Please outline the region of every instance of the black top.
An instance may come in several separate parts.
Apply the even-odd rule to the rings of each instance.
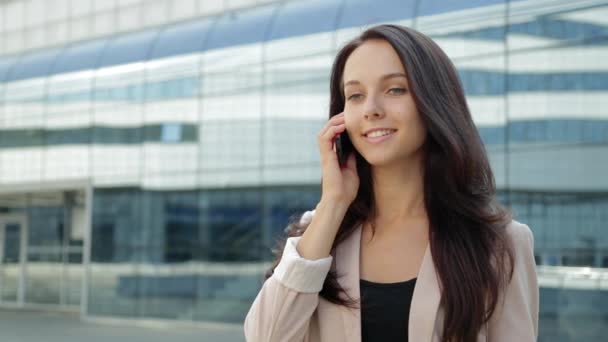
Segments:
[[[389,283],[374,283],[360,278],[361,306],[361,314],[362,342],[380,341],[387,342],[408,342],[408,332],[409,312],[414,289],[416,281],[416,277],[405,282]]]

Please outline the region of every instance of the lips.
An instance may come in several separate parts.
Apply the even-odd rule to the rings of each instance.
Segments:
[[[372,133],[379,131],[396,131],[396,129],[388,128],[382,128],[378,127],[380,128],[373,128],[368,130],[364,132],[363,133],[364,136],[366,136]]]
[[[366,135],[364,135],[364,139],[368,142],[373,144],[377,144],[385,141],[391,138],[397,132],[395,129],[393,132],[387,135],[384,135],[376,137],[370,137]]]
[[[371,137],[376,137],[378,136],[390,134],[397,130],[393,129],[376,129],[374,130],[369,131],[363,135]]]

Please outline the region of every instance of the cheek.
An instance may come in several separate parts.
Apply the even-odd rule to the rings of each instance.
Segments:
[[[351,142],[353,142],[358,139],[358,137],[356,133],[357,132],[359,131],[359,128],[358,128],[353,124],[346,123],[346,131],[347,131],[350,138]]]
[[[348,101],[345,105],[343,110],[345,114],[344,115],[345,120],[348,125],[349,122],[353,122],[355,118],[356,115],[357,117],[357,110],[354,106],[350,105],[348,105]]]
[[[419,115],[415,111],[410,113],[409,114],[409,118],[406,124],[412,140],[416,143],[421,143],[425,141],[426,135],[426,128],[424,123]]]
[[[415,108],[405,108],[402,106],[399,111],[400,112],[395,113],[395,116],[401,118],[399,126],[403,127],[407,134],[406,139],[412,143],[418,142],[422,140],[426,137],[426,128],[421,116],[419,114]]]
[[[417,128],[422,125],[422,121],[420,116],[415,105],[411,99],[406,99],[408,100],[404,100],[387,102],[387,108],[393,115],[393,116],[401,119],[402,123],[406,125],[406,127]]]
[[[356,129],[357,121],[352,113],[347,112],[345,108],[345,115],[344,117],[346,128],[349,132],[353,131]]]

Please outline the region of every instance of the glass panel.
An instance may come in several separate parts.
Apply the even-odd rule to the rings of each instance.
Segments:
[[[168,27],[161,32],[153,47],[150,55],[150,59],[156,59],[176,55],[187,54],[202,50],[203,43],[213,23],[213,19],[203,19],[201,20],[191,21]]]
[[[62,297],[64,305],[73,306],[79,305],[81,301],[82,282],[83,272],[83,237],[79,235],[84,233],[84,227],[77,228],[77,225],[81,225],[84,224],[84,209],[76,209],[81,212],[81,214],[73,215],[74,220],[72,222],[72,232],[69,241],[69,245],[64,251],[64,271],[63,292]]]
[[[97,65],[100,56],[108,41],[109,40],[104,39],[100,40],[97,40],[74,45],[61,54],[53,67],[52,73],[56,74],[74,72],[74,71],[94,69]]]
[[[53,50],[48,50],[40,52],[36,52],[23,56],[8,75],[6,81],[12,81],[47,76],[61,50],[59,49],[55,49]]]
[[[187,192],[146,192],[142,194],[145,199],[142,220],[142,224],[147,227],[144,240],[146,253],[146,258],[142,261],[137,278],[140,283],[141,308],[140,312],[142,316],[149,317],[191,319],[193,313],[192,309],[196,302],[196,275],[195,271],[206,251],[201,247],[200,238],[201,228],[199,216],[201,211],[197,203],[198,192],[193,191]]]
[[[121,36],[119,36],[107,44],[107,48],[104,50],[99,67],[105,67],[115,65],[126,64],[134,62],[144,61],[148,55],[155,38],[157,37],[159,31],[155,28],[154,30],[144,31]]]
[[[117,66],[99,69],[96,75],[95,86],[93,93],[93,112],[91,125],[95,126],[91,137],[93,141],[101,141],[109,133],[119,134],[130,141],[130,144],[96,144],[92,149],[92,167],[93,176],[96,180],[111,179],[113,183],[118,182],[125,184],[138,184],[140,179],[141,146],[134,144],[142,142],[144,131],[143,122],[144,116],[141,98],[129,97],[130,89],[140,89],[144,86],[145,77],[144,62],[121,66]],[[129,40],[124,40],[118,45],[125,44]]]
[[[12,57],[6,58],[6,57],[0,59],[0,82],[3,82],[14,66],[18,61],[18,58]]]
[[[202,116],[201,120],[199,153],[200,181],[202,185],[216,186],[220,184],[227,185],[246,185],[259,184],[260,172],[260,125],[262,114],[261,94],[263,77],[261,63],[262,44],[251,44],[244,46],[208,51],[203,56],[203,98],[201,104]]]
[[[28,146],[34,145],[39,146],[44,144],[44,137],[38,129],[44,125],[44,99],[46,91],[46,83],[44,77],[6,83],[4,89],[3,109],[0,113],[0,136],[5,136],[1,138],[3,146],[24,143]],[[41,148],[27,148],[25,149],[2,149],[2,161],[0,161],[0,183],[16,183],[39,182],[42,174],[42,163],[44,152]],[[10,139],[20,137],[22,139]],[[12,144],[9,140],[13,140]]]
[[[63,272],[63,245],[65,220],[64,216],[63,207],[30,207],[30,215],[28,241],[28,259],[26,291],[26,296],[25,300],[27,303],[48,304],[60,305],[61,301],[61,292]]]
[[[294,187],[274,189],[268,189],[264,191],[265,200],[269,213],[268,223],[264,225],[263,231],[264,241],[264,247],[266,254],[262,257],[266,260],[273,261],[275,257],[271,255],[271,250],[275,248],[276,241],[277,241],[285,236],[284,230],[291,220],[309,210],[314,210],[320,198],[320,189],[315,187],[304,187]]]
[[[504,4],[505,0],[465,0],[447,1],[449,2],[438,0],[426,0],[424,1],[419,1],[417,12],[419,16],[436,15],[448,12],[455,12],[469,9],[473,9],[477,10],[484,7],[498,4],[500,5]],[[511,1],[516,2],[517,0]]]
[[[271,18],[274,14],[277,5],[266,5],[251,9],[231,11],[222,15],[218,20],[210,34],[205,47],[206,50],[216,49],[224,47],[241,45],[259,42],[263,42],[268,27],[272,22]]]
[[[345,28],[357,26],[368,25],[375,23],[385,23],[398,20],[408,19],[413,17],[416,4],[421,1],[407,0],[386,0],[382,1],[366,0],[345,0],[342,12],[339,17],[340,20],[337,28]]]
[[[320,32],[327,32],[335,29],[339,10],[342,1],[338,0],[310,0],[308,1],[303,1],[287,2],[281,7],[276,17],[268,40],[278,39]],[[303,21],[301,18],[307,18]]]
[[[509,28],[510,38],[514,48],[532,45],[552,45],[564,41],[574,41],[604,37],[608,34],[608,26],[606,26],[605,19],[608,14],[608,6],[604,3],[590,6],[575,2],[570,6],[564,1],[559,2],[563,9],[558,7],[552,10],[541,5],[531,6],[526,2],[510,4],[510,13],[528,12],[537,13],[536,17],[531,15],[528,20],[513,20]]]
[[[2,291],[1,296],[3,302],[17,302],[19,290],[21,274],[20,254],[21,252],[21,228],[20,224],[14,223],[10,223],[3,226],[0,225],[0,229],[4,229],[3,254],[2,259],[1,289]]]
[[[144,121],[150,124],[157,124],[157,134],[152,140],[148,135],[142,150],[145,165],[142,170],[141,181],[148,186],[156,188],[195,188],[198,177],[197,172],[199,151],[198,146],[199,110],[200,102],[199,95],[201,91],[200,64],[200,54],[192,54],[183,56],[166,58],[146,63],[146,82],[144,90],[145,101],[144,110]]]
[[[544,39],[540,37],[530,38],[531,34],[509,30],[509,59],[508,106],[510,151],[508,164],[512,187],[574,191],[572,192],[593,192],[606,189],[605,175],[608,169],[608,163],[604,146],[608,140],[608,112],[606,112],[608,84],[604,80],[608,64],[605,57],[607,52],[604,38],[591,38],[575,41],[567,34],[560,38]],[[540,16],[527,21],[532,26],[539,25],[547,28],[538,32],[552,32],[544,19],[552,16]],[[571,15],[566,12],[560,12],[560,17],[570,18],[581,11],[572,10]],[[580,263],[573,253],[565,259],[574,264]],[[608,6],[602,6],[595,9],[598,13],[606,13]]]
[[[506,7],[496,0],[494,5],[472,9],[445,13],[438,15],[423,14],[426,10],[434,11],[433,7],[444,3],[437,1],[425,1],[420,3],[421,9],[421,14],[416,20],[416,28],[433,39],[455,63],[461,62],[466,64],[470,58],[475,65],[474,71],[479,73],[487,72],[491,75],[494,70],[505,66],[496,63],[505,49],[507,30],[505,26]],[[466,1],[457,1],[457,5],[464,7],[468,6]],[[505,77],[501,72],[497,77]],[[486,81],[483,86],[489,85]],[[501,85],[497,81],[495,85]],[[464,16],[468,20],[463,20]]]
[[[87,314],[103,316],[115,316],[138,317],[139,306],[140,282],[138,276],[139,268],[138,261],[146,258],[143,254],[147,253],[146,244],[142,239],[142,231],[140,202],[141,197],[137,191],[121,189],[107,190],[97,189],[94,194],[93,207],[91,250],[88,308]]]
[[[246,190],[233,189],[201,193],[200,198],[202,209],[201,213],[202,227],[200,236],[202,249],[206,251],[205,262],[201,262],[197,270],[196,287],[196,305],[191,310],[194,319],[198,320],[242,323],[252,300],[259,289],[260,277],[260,267],[254,267],[252,262],[259,261],[264,251],[262,244],[262,227],[266,227],[261,208],[262,193],[257,190]]]
[[[217,321],[241,323],[260,285],[259,281],[262,265],[251,267],[252,263],[261,260],[267,249],[262,247],[262,228],[261,193],[256,190],[229,190],[200,193],[196,191],[150,191],[142,192],[125,189],[99,190],[95,192],[93,225],[91,276],[89,298],[89,314],[134,317],[152,317]]]

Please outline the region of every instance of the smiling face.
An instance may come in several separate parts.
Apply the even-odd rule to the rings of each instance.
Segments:
[[[351,53],[346,62],[343,73],[345,106],[344,106],[346,129],[354,146],[371,166],[383,166],[406,161],[420,152],[426,136],[426,130],[418,112],[412,94],[409,89],[404,67],[397,53],[387,41],[379,39],[372,39],[365,42]],[[366,134],[369,130],[380,129],[389,129]]]

